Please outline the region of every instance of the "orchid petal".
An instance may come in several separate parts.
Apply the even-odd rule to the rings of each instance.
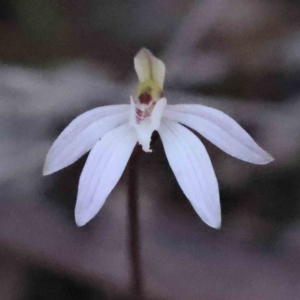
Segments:
[[[196,131],[225,152],[230,155],[237,158],[251,163],[260,164],[265,164],[270,162],[273,160],[272,156],[265,151],[260,147],[257,144],[252,138],[239,124],[226,114],[216,109],[201,105],[173,105],[166,108],[163,115],[168,119],[176,121],[191,128]]]
[[[130,96],[130,100],[129,117],[129,123],[130,123],[132,127],[134,127],[136,123],[136,110],[135,103],[132,96]]]
[[[106,199],[119,180],[126,166],[134,147],[137,142],[137,138],[136,134],[129,124],[125,124],[116,128],[105,135],[102,140],[97,142],[90,153],[80,178],[79,187],[75,212],[75,218],[78,226],[82,226],[92,219],[102,207]]]
[[[163,112],[167,104],[167,99],[165,98],[161,98],[155,105],[151,115],[151,126],[153,131],[158,129],[160,125]]]
[[[43,175],[48,175],[68,166],[73,163],[93,147],[94,144],[106,133],[117,126],[123,124],[128,120],[129,112],[129,105],[116,105],[104,107],[94,109],[83,114],[78,117],[69,124],[54,142],[47,155],[43,171]]]
[[[168,161],[182,190],[191,203],[197,213],[202,219],[206,223],[210,226],[215,228],[219,228],[221,223],[221,216],[218,185],[217,180],[208,154],[205,148],[199,139],[190,131],[181,125],[172,121],[164,120],[163,121],[158,131],[161,137]]]

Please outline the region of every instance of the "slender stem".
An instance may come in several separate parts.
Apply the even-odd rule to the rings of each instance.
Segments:
[[[138,214],[139,210],[138,200],[137,181],[137,171],[138,151],[137,147],[133,152],[133,153],[129,162],[129,177],[128,200],[129,224],[129,251],[131,270],[131,282],[134,299],[143,300],[143,291],[141,263],[140,246],[140,231]]]

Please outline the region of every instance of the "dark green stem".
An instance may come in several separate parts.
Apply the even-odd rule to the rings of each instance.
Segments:
[[[137,169],[138,153],[140,149],[135,148],[129,162],[129,176],[128,199],[129,225],[129,251],[131,271],[131,280],[132,288],[134,299],[139,300],[143,300],[143,294],[142,273],[141,264],[140,241],[140,227],[138,214],[139,212],[138,194],[137,181]]]

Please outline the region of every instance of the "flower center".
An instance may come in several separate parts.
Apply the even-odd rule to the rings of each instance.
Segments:
[[[162,61],[158,60],[148,49],[141,49],[134,59],[134,65],[138,76],[139,82],[136,91],[135,97],[131,99],[131,103],[130,124],[136,130],[138,137],[138,141],[142,146],[143,150],[146,152],[151,152],[150,145],[151,138],[153,131],[157,130],[160,125],[160,122],[163,110],[166,104],[166,99],[162,99],[162,93],[165,74],[165,67]]]
[[[141,94],[141,96],[140,94],[138,98],[140,103],[143,104],[148,104],[152,101],[152,97],[149,93],[145,92]]]
[[[147,152],[151,152],[150,147],[151,138],[153,131],[157,130],[160,125],[160,122],[164,108],[166,104],[166,100],[167,99],[163,98],[157,101],[156,102],[152,100],[147,104],[140,103],[139,101],[135,101],[131,97],[131,108],[130,123],[132,127],[136,129],[139,144],[141,144],[144,151]]]
[[[154,102],[152,97],[149,93],[145,92],[145,93],[140,94],[137,101],[135,103],[135,119],[137,124],[139,124],[146,119],[151,116],[151,114],[156,102]]]

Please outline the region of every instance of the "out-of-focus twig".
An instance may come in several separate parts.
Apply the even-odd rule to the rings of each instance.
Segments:
[[[213,1],[206,0],[202,1],[195,1],[194,5],[191,8],[189,14],[185,18],[178,30],[170,41],[164,55],[166,61],[171,61],[175,59],[179,56],[184,56],[191,52],[196,43],[204,37],[207,32],[216,21],[219,15],[226,4],[227,0],[219,0]]]
[[[196,48],[195,50],[196,44],[200,42],[211,27],[215,24],[223,9],[227,5],[227,0],[222,0],[210,1],[207,0],[203,1],[195,1],[184,21],[183,21],[178,30],[170,41],[164,55],[164,61],[166,62],[168,69],[168,81],[173,82],[178,82],[178,80],[182,83],[198,80],[204,82],[214,80],[223,76],[227,69],[225,57],[218,53],[206,53]],[[188,73],[188,79],[186,76]]]

